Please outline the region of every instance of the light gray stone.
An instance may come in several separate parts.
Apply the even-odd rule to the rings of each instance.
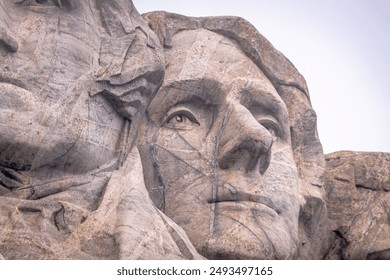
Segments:
[[[151,98],[162,82],[164,71],[164,59],[158,39],[128,0],[0,1],[0,131],[0,254],[3,259],[162,259],[200,258],[182,230],[157,209],[151,201],[143,182],[143,174],[138,152],[134,145],[138,125]]]
[[[316,119],[305,80],[288,60],[246,20],[236,17],[215,17],[195,18],[164,12],[153,12],[140,16],[130,0],[7,0],[0,3],[0,259],[347,259],[390,259],[390,184],[390,154],[342,152],[325,157],[317,134]]]
[[[326,246],[326,213],[323,184],[324,159],[321,146],[316,133],[316,116],[311,106],[305,81],[292,64],[279,52],[251,25],[243,19],[235,17],[192,18],[164,12],[156,12],[143,15],[165,47],[166,72],[163,84],[152,101],[141,129],[139,146],[146,176],[146,185],[156,205],[185,230],[197,250],[207,258],[238,259],[274,259],[321,258]]]

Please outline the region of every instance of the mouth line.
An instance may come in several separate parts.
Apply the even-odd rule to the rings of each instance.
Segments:
[[[208,200],[209,205],[210,204],[217,204],[227,202],[250,202],[260,204],[265,206],[273,210],[279,215],[281,212],[278,208],[273,202],[270,198],[260,195],[255,195],[243,192],[236,192],[236,193],[228,195],[221,195],[216,197],[218,198]]]

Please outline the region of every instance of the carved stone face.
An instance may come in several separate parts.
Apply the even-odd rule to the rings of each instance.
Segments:
[[[45,166],[56,172],[75,173],[82,173],[96,168],[114,156],[115,147],[121,126],[121,120],[115,117],[115,112],[107,102],[98,98],[91,100],[86,89],[93,80],[93,70],[96,65],[99,51],[99,39],[96,31],[97,27],[92,25],[92,14],[85,4],[73,11],[63,10],[51,1],[21,1],[15,4],[16,1],[4,1],[1,14],[6,22],[5,27],[9,37],[19,43],[18,50],[11,51],[5,46],[0,46],[0,91],[2,102],[0,127],[3,132],[0,137],[0,165],[18,170],[37,170]],[[107,138],[110,132],[113,140],[103,143],[103,138]]]
[[[172,48],[166,50],[167,69],[164,83],[153,100],[148,110],[149,119],[145,121],[140,139],[141,153],[144,163],[146,182],[153,200],[168,216],[184,229],[199,252],[209,258],[237,259],[241,258],[288,259],[296,256],[298,246],[299,180],[292,153],[287,109],[272,84],[262,72],[240,49],[236,43],[227,38],[203,29],[179,32],[172,39]]]
[[[2,101],[0,107],[0,166],[23,171],[32,171],[29,175],[38,178],[67,176],[67,174],[78,174],[101,168],[118,158],[119,139],[123,138],[124,118],[118,114],[118,108],[114,108],[113,103],[97,92],[104,92],[109,87],[115,91],[126,91],[131,93],[126,101],[130,104],[133,100],[145,107],[149,100],[150,92],[132,92],[135,86],[121,86],[131,80],[138,81],[142,88],[148,88],[149,78],[144,76],[139,82],[136,75],[146,74],[138,69],[132,72],[133,68],[143,68],[142,61],[150,67],[146,71],[153,73],[154,68],[158,63],[152,48],[146,48],[146,31],[136,30],[122,14],[123,19],[118,16],[115,10],[108,1],[99,4],[96,0],[80,1],[3,1],[0,5],[0,96]],[[128,0],[126,12],[131,13],[132,3]],[[98,85],[99,73],[107,79]],[[130,69],[126,78],[121,73],[121,69]],[[111,85],[110,74],[117,78]],[[126,21],[125,25],[120,27],[120,20]]]

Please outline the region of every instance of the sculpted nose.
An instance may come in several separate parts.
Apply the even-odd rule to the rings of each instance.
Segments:
[[[233,105],[232,111],[221,133],[218,154],[218,161],[220,168],[225,169],[245,170],[247,172],[257,169],[262,174],[266,171],[270,163],[271,155],[271,147],[273,142],[273,138],[270,132],[256,120],[249,110],[240,104]]]

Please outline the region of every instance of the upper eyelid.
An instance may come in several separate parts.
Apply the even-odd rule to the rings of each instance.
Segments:
[[[278,128],[278,130],[282,131],[283,129],[283,117],[278,114],[280,112],[275,112],[270,108],[263,105],[265,104],[260,104],[256,104],[251,106],[250,105],[248,109],[257,121],[260,123],[261,120],[270,122],[274,123]]]
[[[260,124],[268,126],[267,125],[275,126],[278,130],[278,131],[280,130],[280,126],[276,120],[269,118],[261,118],[257,120]]]
[[[175,107],[170,109],[165,115],[162,121],[162,124],[169,122],[173,117],[175,114],[182,113],[186,115],[192,122],[199,124],[199,122],[190,109],[184,106],[175,106]]]
[[[269,116],[265,116],[265,117],[256,118],[259,124],[263,125],[265,127],[270,126],[277,131],[275,131],[277,137],[284,139],[285,135],[284,134],[283,128],[279,122],[274,118]]]
[[[170,122],[171,119],[176,116],[180,114],[182,114],[186,117],[192,122],[199,125],[199,121],[196,118],[190,111],[186,110],[181,110],[174,112],[168,116],[164,122]]]

